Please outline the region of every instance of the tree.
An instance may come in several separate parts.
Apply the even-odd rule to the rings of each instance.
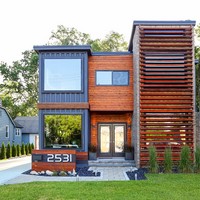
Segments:
[[[38,55],[33,51],[26,51],[22,53],[23,57],[20,61],[15,61],[11,66],[6,63],[0,62],[0,73],[3,77],[3,82],[0,86],[0,96],[3,105],[7,110],[10,114],[13,119],[17,116],[34,116],[37,114],[37,110],[36,105],[38,101]],[[127,49],[127,44],[124,39],[122,35],[118,33],[113,31],[106,35],[105,39],[98,39],[92,40],[89,34],[81,32],[74,28],[67,28],[62,25],[59,25],[56,31],[52,31],[48,44],[59,45],[82,45],[86,44],[91,45],[93,51],[122,51]]]
[[[123,36],[123,35],[116,32],[112,31],[104,37],[106,38],[104,39],[98,39],[92,40],[89,34],[79,32],[77,29],[73,28],[67,28],[62,25],[59,25],[56,31],[52,31],[48,44],[59,45],[91,45],[92,49],[92,51],[112,51],[110,52],[117,51],[122,51],[127,50],[128,45]]]
[[[3,105],[14,119],[17,116],[28,116],[26,115],[33,116],[37,113],[36,105],[38,98],[38,56],[34,51],[26,51],[21,54],[23,54],[23,59],[19,61],[13,62],[13,66],[10,66],[5,63],[1,62],[0,67],[0,73],[3,77],[3,83],[0,84],[0,96]]]
[[[6,157],[8,158],[12,157],[12,150],[10,144],[10,143],[7,144]]]
[[[24,143],[22,143],[21,150],[21,155],[25,155],[25,147]]]
[[[17,153],[15,144],[13,142],[12,149],[12,157],[16,157]]]
[[[200,46],[196,46],[195,49],[195,57],[199,62],[196,66],[196,105],[197,111],[200,111]],[[197,39],[200,39],[200,23],[195,30],[196,35]]]
[[[1,157],[0,155],[1,159],[6,159],[6,148],[4,143],[3,141],[1,148]]]

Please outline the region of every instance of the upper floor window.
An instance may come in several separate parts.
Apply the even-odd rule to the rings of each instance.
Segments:
[[[74,91],[79,91],[82,89],[81,84],[81,59],[45,59],[44,62],[44,90],[47,91],[67,91],[65,90]]]
[[[127,71],[96,71],[96,85],[108,85],[121,86],[125,86],[129,84],[129,72]]]
[[[20,136],[20,129],[18,128],[16,128],[16,136]]]
[[[10,126],[6,125],[6,138],[9,138],[9,127]]]

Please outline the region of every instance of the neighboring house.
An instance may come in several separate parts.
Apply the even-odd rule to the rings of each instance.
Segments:
[[[195,93],[194,38],[193,29],[195,25],[195,21],[134,21],[129,46],[127,52],[92,52],[91,47],[87,45],[73,46],[34,46],[35,51],[39,54],[39,123],[40,149],[57,148],[57,153],[59,148],[76,148],[77,156],[75,161],[88,162],[88,145],[91,143],[97,146],[97,156],[102,158],[125,157],[125,146],[134,146],[134,159],[137,167],[147,165],[149,159],[148,148],[152,143],[157,149],[159,161],[163,161],[165,147],[171,146],[173,160],[178,161],[182,145],[189,145],[193,152],[195,145],[195,128],[194,124],[195,114]]]
[[[19,124],[13,121],[11,117],[4,107],[2,107],[2,104],[0,100],[0,148],[3,142],[6,146],[10,141],[11,146],[13,144],[17,145],[17,144],[21,145],[22,143],[22,136],[21,132],[22,126]]]
[[[33,143],[36,148],[38,148],[39,139],[38,132],[38,117],[36,116],[29,116],[31,117],[25,116],[18,116],[20,117],[16,117],[14,121],[17,123],[21,124],[23,126],[22,131],[22,142],[25,144],[29,143]]]

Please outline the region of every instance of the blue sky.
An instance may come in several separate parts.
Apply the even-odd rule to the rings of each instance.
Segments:
[[[200,21],[200,14],[198,5],[196,0],[185,1],[179,0],[169,0],[165,1],[157,0],[100,0],[38,0],[2,0],[0,3],[1,12],[0,13],[0,26],[1,30],[0,37],[0,60],[10,64],[13,61],[21,59],[21,53],[26,50],[31,50],[34,45],[43,45],[47,43],[52,30],[56,30],[57,25],[63,25],[66,27],[74,27],[82,32],[89,33],[94,38],[99,38],[103,37],[111,31],[116,31],[124,35],[126,40],[129,41],[133,22],[135,20],[196,20],[198,25]]]

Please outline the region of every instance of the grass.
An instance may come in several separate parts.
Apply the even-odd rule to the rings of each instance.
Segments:
[[[30,200],[63,200],[67,199],[74,200],[83,200],[81,199],[92,200],[96,199],[109,200],[113,199],[120,200],[136,199],[139,200],[152,200],[150,199],[156,200],[160,199],[165,200],[176,200],[200,199],[200,191],[199,187],[200,179],[200,174],[147,174],[148,180],[142,181],[127,181],[93,182],[35,182],[23,184],[11,185],[6,185],[0,186],[0,200],[24,200],[22,199]]]

